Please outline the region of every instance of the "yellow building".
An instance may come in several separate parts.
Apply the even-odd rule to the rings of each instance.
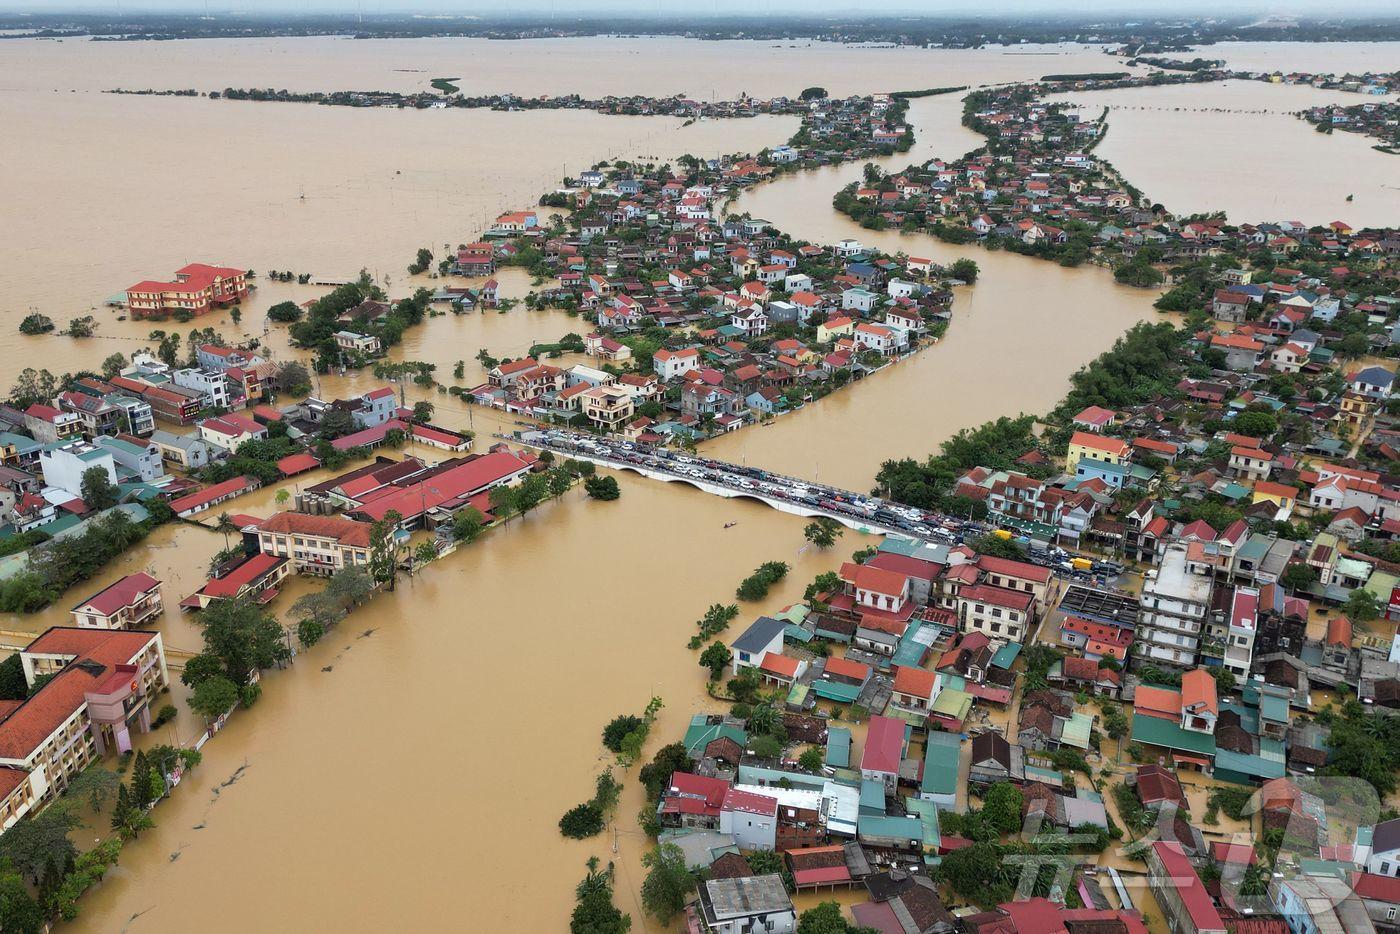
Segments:
[[[821,343],[835,340],[838,336],[850,336],[854,330],[854,320],[848,317],[840,316],[828,320],[817,326],[817,341]]]
[[[1066,472],[1073,473],[1080,459],[1085,457],[1118,465],[1126,465],[1129,461],[1131,448],[1128,442],[1086,431],[1076,431],[1070,441],[1066,458]]]

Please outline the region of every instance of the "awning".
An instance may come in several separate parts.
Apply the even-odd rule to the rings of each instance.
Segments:
[[[1202,767],[1209,767],[1211,764],[1210,760],[1205,758],[1177,753],[1172,753],[1173,762],[1179,765],[1184,764],[1196,765]]]

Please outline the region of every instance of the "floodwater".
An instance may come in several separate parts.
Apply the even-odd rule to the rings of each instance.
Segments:
[[[751,463],[857,490],[869,490],[881,461],[906,456],[922,458],[957,431],[1003,415],[1044,412],[1065,393],[1070,373],[1108,348],[1131,324],[1157,315],[1150,306],[1157,294],[1117,285],[1107,271],[1096,267],[1065,269],[1053,263],[1012,254],[946,244],[928,235],[868,231],[831,208],[831,194],[862,175],[860,163],[788,176],[743,194],[731,209],[767,219],[792,235],[827,244],[852,236],[865,245],[949,263],[964,256],[978,262],[978,283],[958,291],[950,327],[941,343],[866,379],[856,390],[835,393],[814,405],[760,427],[729,434],[705,445],[714,457]],[[962,126],[958,94],[915,100],[909,117],[916,130],[916,150],[881,161],[888,172],[937,157],[952,159],[981,144],[981,137]]]
[[[762,605],[746,605],[735,626],[799,598],[806,583],[864,542],[850,534],[826,554],[803,548],[802,521],[761,506],[623,475],[621,501],[596,503],[575,492],[499,529],[363,608],[285,673],[269,673],[263,699],[205,748],[205,760],[82,907],[78,930],[172,931],[198,916],[209,930],[561,929],[589,854],[618,861],[618,901],[640,931],[657,930],[637,905],[645,840],[636,828],[641,792],[631,769],[614,833],[577,843],[557,835],[557,816],[586,797],[608,759],[597,738],[606,721],[661,694],[666,703],[646,752],[677,738],[691,712],[712,708],[695,655],[683,648],[696,618],[763,560],[789,560],[795,569]],[[313,39],[146,43],[9,42],[0,70],[1,153],[11,246],[0,255],[0,381],[31,363],[62,372],[137,346],[151,325],[121,322],[99,309],[102,340],[22,339],[13,330],[31,304],[62,323],[134,281],[197,259],[351,277],[364,265],[398,298],[418,285],[401,272],[417,247],[468,240],[494,212],[530,204],[564,171],[617,155],[756,150],[790,135],[791,119],[696,124],[573,113],[408,112],[99,95],[104,86],[422,89],[432,76],[464,76],[463,89],[598,93],[789,94],[815,83],[841,93],[1032,78],[1051,72],[1102,70],[1112,60],[1085,46],[957,51],[863,49],[816,43],[725,43],[612,39],[527,43]],[[713,443],[715,453],[863,489],[885,457],[927,454],[952,432],[1000,414],[1043,410],[1063,392],[1069,373],[1150,311],[1152,295],[1117,287],[1102,269],[1063,270],[1049,263],[858,229],[830,209],[831,194],[860,171],[854,165],[788,178],[748,194],[737,205],[804,237],[829,242],[849,234],[886,249],[980,263],[983,279],[960,294],[944,344],[800,413]],[[428,319],[395,353],[440,364],[467,361],[466,384],[481,376],[472,359],[482,346],[502,357],[583,326],[568,315],[519,311]],[[166,581],[170,606],[198,587],[221,535],[173,525],[41,615],[5,618],[4,628],[36,631],[66,619],[66,608],[119,575],[145,567]],[[915,102],[920,151],[890,161],[957,155],[981,141],[960,125],[956,94]],[[483,446],[512,419],[435,393],[436,422],[475,429]],[[261,335],[264,307],[321,294],[315,287],[263,283],[240,328]],[[198,624],[171,609],[159,625],[175,649],[199,648]],[[368,372],[320,379],[323,396],[344,395],[377,383]],[[270,514],[278,486],[227,503],[229,512]],[[310,582],[294,581],[272,607],[281,617]],[[195,729],[186,711],[159,739],[188,738]],[[520,295],[531,285],[521,272],[501,275],[505,294]],[[280,327],[267,340],[279,355],[289,352]],[[234,331],[226,314],[197,322]]]
[[[1231,81],[1214,84],[1148,87],[1064,95],[1051,99],[1074,101],[1086,115],[1095,117],[1108,106],[1109,130],[1094,154],[1106,159],[1141,190],[1179,215],[1222,210],[1233,223],[1297,220],[1316,226],[1340,219],[1356,227],[1394,225],[1400,217],[1400,158],[1372,149],[1378,139],[1340,130],[1325,135],[1292,114],[1315,106],[1338,104],[1347,106],[1380,99],[1351,93],[1253,81]]]

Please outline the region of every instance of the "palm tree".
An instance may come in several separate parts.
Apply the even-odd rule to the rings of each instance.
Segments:
[[[613,872],[613,865],[611,861],[604,870],[598,870],[600,860],[595,856],[591,856],[587,862],[588,871],[585,877],[576,887],[576,898],[581,901],[591,894],[598,892],[607,893],[611,891]]]
[[[228,537],[230,533],[239,531],[239,527],[234,522],[228,513],[224,512],[218,517],[215,527],[215,531],[223,534],[225,545],[225,551],[229,548],[228,541]]]

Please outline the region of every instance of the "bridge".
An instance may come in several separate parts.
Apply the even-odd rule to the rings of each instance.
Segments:
[[[890,535],[951,543],[987,530],[980,523],[968,522],[769,471],[637,443],[554,429],[519,430],[509,440],[561,456],[616,470],[629,471],[663,482],[682,483],[724,498],[756,500],[780,511],[806,518],[826,517],[860,533]]]

